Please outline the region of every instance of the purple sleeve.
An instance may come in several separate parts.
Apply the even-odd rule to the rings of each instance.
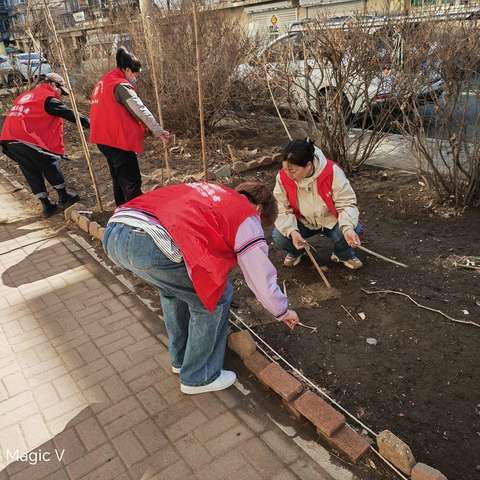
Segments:
[[[281,291],[277,283],[277,271],[269,259],[268,254],[268,246],[265,240],[263,231],[259,217],[253,216],[247,218],[240,226],[237,232],[235,244],[235,251],[238,263],[248,286],[262,306],[279,320],[281,320],[288,310],[288,299]]]

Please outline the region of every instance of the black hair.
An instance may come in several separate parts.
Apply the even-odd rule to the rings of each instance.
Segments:
[[[291,140],[284,148],[282,152],[283,160],[295,165],[302,167],[306,167],[309,162],[313,162],[314,157],[315,147],[314,142],[308,138],[303,139],[305,140],[295,139],[297,140]]]
[[[124,46],[120,46],[116,53],[116,61],[117,67],[123,70],[129,68],[133,72],[139,72],[142,66],[140,60],[133,54],[127,50]]]

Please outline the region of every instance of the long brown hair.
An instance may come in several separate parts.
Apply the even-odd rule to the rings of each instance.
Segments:
[[[235,190],[240,193],[245,195],[253,204],[262,206],[262,210],[260,214],[261,219],[264,226],[272,226],[276,219],[278,214],[278,209],[276,201],[270,189],[263,184],[258,182],[243,182],[236,187]]]

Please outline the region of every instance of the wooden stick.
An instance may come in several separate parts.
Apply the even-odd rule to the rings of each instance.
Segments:
[[[229,152],[232,163],[232,165],[234,164],[236,159],[232,148],[230,144],[227,144],[227,148]]]
[[[352,318],[355,323],[356,323],[356,319],[355,318],[347,308],[343,305],[341,305],[341,308]]]
[[[208,182],[208,167],[206,155],[206,149],[204,109],[203,100],[204,99],[200,68],[201,66],[201,59],[199,39],[196,1],[194,0],[192,2],[193,16],[195,39],[196,52],[197,72],[198,96],[200,124],[201,145],[202,151],[202,159],[204,171],[204,180]]]
[[[441,315],[453,322],[459,323],[476,326],[476,327],[480,328],[480,324],[476,323],[472,321],[468,321],[456,319],[448,315],[437,309],[433,309],[433,308],[422,305],[417,302],[410,296],[402,292],[395,291],[391,290],[383,290],[371,291],[364,289],[361,290],[368,295],[375,294],[379,294],[388,293],[400,295],[406,297],[418,307]]]
[[[27,0],[26,6],[25,21],[25,32],[31,40],[33,49],[41,54],[42,54],[42,50],[39,43],[36,41],[31,30],[30,25],[29,17],[32,9],[31,0]],[[33,18],[33,13],[32,16]]]
[[[369,254],[379,258],[383,260],[394,264],[408,269],[408,265],[406,265],[400,262],[398,262],[382,255],[375,252],[367,248],[362,245],[355,247]]]
[[[305,245],[305,250],[307,254],[317,270],[321,277],[327,287],[328,288],[332,288],[330,283],[326,277],[322,270],[318,264],[310,250],[310,246],[307,242]]]
[[[300,326],[311,330],[311,333],[316,333],[318,331],[317,327],[313,327],[302,323],[303,322],[299,322],[295,325]]]
[[[269,91],[270,95],[278,116],[284,128],[286,133],[289,140],[292,140],[292,137],[286,124],[281,114],[271,88],[267,69],[266,65],[264,63],[264,68],[266,77],[267,87]]]
[[[147,53],[149,60],[151,75],[151,79],[153,84],[157,107],[159,122],[161,127],[164,128],[164,122],[157,77],[157,69],[152,47],[152,35],[150,21],[151,17],[147,15],[147,12],[142,12],[141,16],[142,24],[145,35],[145,41]],[[165,165],[167,172],[167,179],[170,179],[171,174],[169,152],[167,146],[163,142],[163,146]],[[162,178],[163,176],[163,167],[162,169]],[[161,53],[161,48],[159,48],[159,49]],[[162,179],[162,185],[163,183],[163,177]]]
[[[103,207],[97,184],[95,173],[93,169],[90,153],[83,129],[81,123],[76,101],[70,81],[63,52],[63,47],[57,33],[56,29],[47,0],[43,0],[44,6],[44,11],[47,24],[53,35],[54,43],[56,47],[66,85],[70,93],[71,102],[77,126],[80,136],[83,150],[87,163],[92,183],[95,193],[98,210],[103,213]]]

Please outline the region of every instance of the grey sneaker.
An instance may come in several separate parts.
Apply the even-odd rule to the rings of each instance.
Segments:
[[[346,260],[341,260],[333,253],[332,252],[331,259],[332,261],[338,263],[342,263],[348,268],[354,270],[360,269],[363,265],[362,261],[356,257]]]
[[[289,267],[289,268],[297,266],[301,261],[304,255],[304,253],[301,254],[297,256],[291,255],[293,254],[288,253],[285,258],[283,264],[285,267]]]

